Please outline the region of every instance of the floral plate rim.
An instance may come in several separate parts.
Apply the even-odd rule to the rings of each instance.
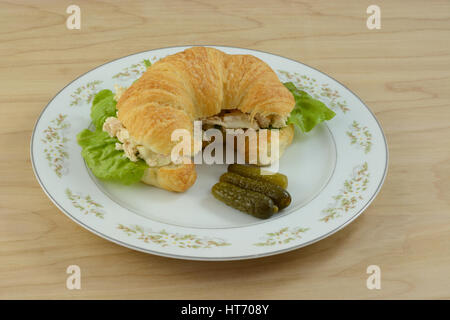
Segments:
[[[109,236],[97,230],[89,225],[78,219],[64,208],[51,194],[45,186],[37,170],[33,153],[33,146],[38,124],[47,109],[56,97],[74,82],[91,72],[115,61],[136,55],[158,50],[175,48],[192,47],[198,45],[183,45],[151,49],[131,54],[111,60],[87,71],[71,81],[56,93],[41,112],[35,123],[31,137],[30,151],[32,167],[34,173],[40,185],[44,192],[55,205],[55,206],[72,220],[86,229],[107,240],[131,249],[160,256],[181,259],[191,260],[214,261],[239,260],[259,258],[287,252],[298,249],[322,240],[343,229],[361,215],[373,201],[379,193],[387,175],[389,160],[389,151],[386,137],[379,121],[369,107],[364,103],[362,99],[342,83],[325,73],[315,68],[301,62],[276,54],[259,50],[243,48],[233,46],[213,45],[203,45],[218,48],[222,47],[252,51],[270,55],[297,63],[311,69],[328,78],[334,81],[354,96],[365,108],[370,114],[375,121],[382,136],[385,152],[385,158],[384,171],[377,187],[370,196],[362,207],[346,221],[340,224],[335,228],[313,239],[303,242],[299,244],[275,250],[254,254],[222,257],[218,256],[191,256],[184,254],[178,254],[170,253],[139,247],[134,245]]]

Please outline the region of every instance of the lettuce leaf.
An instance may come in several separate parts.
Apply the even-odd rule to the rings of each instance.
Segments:
[[[287,82],[283,85],[293,94],[295,101],[295,106],[290,115],[287,122],[289,124],[295,124],[304,132],[309,132],[318,124],[324,121],[332,119],[335,115],[335,113],[320,101],[313,98],[306,92],[297,88],[292,82]]]
[[[93,123],[97,130],[102,130],[103,124],[108,117],[116,117],[116,102],[114,99],[114,95],[111,90],[103,90],[95,95],[93,102],[90,115]]]
[[[134,162],[130,161],[124,154],[123,150],[116,150],[115,145],[118,141],[116,138],[110,137],[108,133],[100,130],[92,131],[85,129],[76,136],[79,144],[82,148],[82,155],[88,166],[96,177],[104,180],[108,180],[122,183],[128,185],[140,181],[147,166],[145,162],[141,160]]]
[[[82,147],[82,155],[88,166],[96,177],[105,180],[113,181],[128,185],[140,181],[148,165],[142,160],[133,162],[127,158],[122,150],[116,150],[115,146],[119,141],[114,137],[110,137],[108,133],[102,130],[103,124],[106,118],[116,115],[116,102],[114,99],[114,94],[109,90],[101,90],[94,98],[91,110],[91,118],[96,130],[92,131],[85,129],[77,135],[78,144]]]
[[[146,65],[146,69],[147,68],[151,66],[151,63],[149,59],[145,59],[143,60],[145,67]]]

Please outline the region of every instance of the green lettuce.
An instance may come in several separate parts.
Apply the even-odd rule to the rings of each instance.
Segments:
[[[114,99],[114,95],[111,90],[103,90],[95,95],[92,105],[90,114],[91,118],[96,130],[102,130],[103,124],[108,117],[115,117],[117,112],[116,107],[116,102]]]
[[[116,150],[115,146],[119,141],[114,137],[110,137],[108,133],[102,130],[103,124],[107,118],[116,115],[116,102],[114,99],[114,94],[109,90],[101,90],[94,98],[91,109],[91,118],[95,127],[95,131],[85,129],[77,135],[78,144],[82,147],[82,155],[85,160],[87,165],[96,177],[105,180],[113,181],[128,185],[140,181],[148,165],[142,160],[133,162],[127,158],[122,150]]]
[[[306,92],[297,88],[292,82],[287,82],[283,85],[293,94],[295,101],[295,106],[290,115],[287,122],[289,124],[293,124],[299,127],[304,132],[308,132],[314,128],[318,124],[324,121],[332,119],[335,115],[335,113],[320,101],[313,98]]]
[[[151,66],[151,63],[149,59],[145,59],[143,60],[145,67],[146,65],[146,69],[147,68]]]

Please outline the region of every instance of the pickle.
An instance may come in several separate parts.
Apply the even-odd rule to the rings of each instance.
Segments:
[[[274,213],[278,212],[278,208],[270,197],[268,197],[263,194],[249,190],[246,190],[229,183],[223,182],[218,182],[212,188],[212,193],[215,198],[236,209],[262,219],[270,218]]]
[[[262,180],[257,180],[242,176],[232,172],[228,172],[223,174],[220,178],[220,182],[226,182],[237,186],[244,189],[253,191],[261,193],[271,198],[280,210],[287,207],[291,202],[291,197],[288,192],[278,185]]]
[[[231,164],[227,167],[229,172],[233,172],[242,176],[254,179],[267,181],[277,185],[284,189],[286,189],[288,185],[288,177],[280,173],[267,174],[263,175],[261,173],[261,169],[258,167],[244,165],[238,164]]]

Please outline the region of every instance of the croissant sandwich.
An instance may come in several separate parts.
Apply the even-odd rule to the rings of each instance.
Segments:
[[[316,123],[333,118],[334,113],[319,101],[314,99],[305,92],[297,89],[292,83],[281,83],[274,71],[263,61],[251,55],[230,55],[214,48],[194,47],[181,52],[168,56],[149,66],[146,72],[126,90],[118,89],[115,95],[110,90],[103,90],[96,95],[90,112],[96,131],[84,130],[78,136],[78,142],[83,147],[82,154],[87,164],[97,177],[108,180],[113,180],[128,184],[139,180],[147,184],[171,191],[183,192],[193,185],[196,179],[196,172],[194,163],[180,163],[172,161],[171,153],[177,142],[172,139],[172,133],[178,129],[184,129],[194,137],[194,121],[202,121],[203,131],[209,128],[254,130],[258,133],[268,128],[267,145],[271,144],[271,132],[277,130],[279,141],[279,157],[292,142],[294,135],[294,123],[304,131],[309,131]],[[190,151],[184,157],[194,156],[201,148],[192,139]],[[249,146],[247,141],[244,155],[248,161]],[[261,147],[259,142],[256,149]]]

